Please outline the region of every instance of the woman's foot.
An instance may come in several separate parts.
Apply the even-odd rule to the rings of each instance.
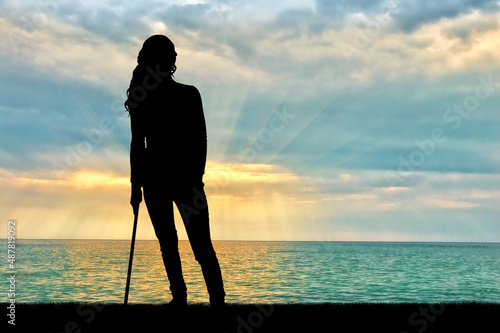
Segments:
[[[187,306],[187,300],[184,298],[173,298],[168,304],[173,307],[180,308],[188,307]]]
[[[223,297],[221,298],[214,298],[210,297],[210,304],[212,308],[217,309],[223,309],[227,308],[228,305],[225,302]]]

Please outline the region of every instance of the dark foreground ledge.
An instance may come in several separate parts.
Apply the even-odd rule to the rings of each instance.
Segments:
[[[130,304],[126,306],[118,304],[93,303],[15,303],[15,332],[26,332],[80,333],[85,332],[217,332],[240,333],[279,332],[392,332],[398,333],[461,332],[489,332],[493,328],[498,328],[498,316],[500,312],[500,303],[447,303],[427,304],[405,303],[360,303],[339,304],[335,303],[319,304],[230,304],[226,309],[218,310],[202,304],[193,304],[184,309],[171,308],[168,304]],[[2,326],[7,326],[12,332],[12,325],[8,324],[9,317],[4,314]],[[8,304],[0,303],[4,313],[9,313]]]

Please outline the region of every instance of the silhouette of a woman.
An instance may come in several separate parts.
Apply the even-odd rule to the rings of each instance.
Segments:
[[[200,93],[195,87],[175,82],[172,77],[176,69],[175,63],[177,54],[174,46],[170,39],[162,35],[153,35],[145,41],[137,59],[138,64],[133,73],[125,105],[130,114],[132,137],[130,153],[131,179],[132,194],[130,202],[136,212],[142,199],[142,187],[146,205],[159,243],[173,298],[170,304],[179,305],[186,305],[187,294],[178,249],[178,238],[174,222],[173,202],[175,202],[181,215],[196,259],[201,266],[212,306],[224,305],[225,294],[219,263],[211,242],[207,201],[204,190],[203,177],[205,168],[207,149],[206,127]]]

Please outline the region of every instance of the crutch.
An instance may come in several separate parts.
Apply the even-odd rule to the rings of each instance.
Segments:
[[[139,205],[136,206],[138,207],[134,207],[134,221],[132,237],[131,243],[130,254],[129,262],[127,279],[126,286],[124,301],[124,305],[127,305],[128,301],[128,297],[130,284],[131,275],[133,259],[134,249],[136,234],[138,215]]]

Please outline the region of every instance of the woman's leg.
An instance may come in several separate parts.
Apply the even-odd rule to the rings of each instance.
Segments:
[[[180,302],[185,301],[187,297],[186,286],[183,278],[181,262],[178,249],[178,239],[174,221],[173,206],[172,200],[163,188],[154,186],[144,187],[144,198],[156,235],[159,241],[164,264],[169,281],[173,299]]]
[[[207,201],[202,182],[196,186],[179,191],[174,200],[178,207],[182,217],[190,242],[195,257],[201,266],[207,289],[210,296],[210,300],[211,304],[219,304],[224,302],[225,295],[221,271],[217,257],[212,244],[210,235],[209,218]]]

